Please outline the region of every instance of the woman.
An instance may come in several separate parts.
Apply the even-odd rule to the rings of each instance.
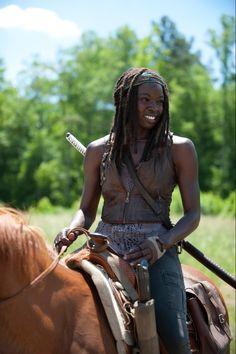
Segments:
[[[189,139],[173,135],[169,130],[169,102],[167,85],[161,76],[155,72],[145,68],[131,68],[122,74],[115,86],[114,92],[115,116],[110,134],[89,144],[84,161],[84,169],[85,183],[80,208],[74,217],[70,225],[57,235],[55,243],[58,250],[65,244],[71,244],[77,235],[70,235],[70,241],[67,237],[69,230],[79,226],[89,228],[95,219],[100,196],[104,197],[104,203],[101,219],[95,231],[107,235],[111,246],[125,258],[134,267],[145,257],[150,265],[150,285],[151,295],[155,299],[157,327],[160,336],[168,353],[179,354],[190,353],[186,321],[186,305],[183,278],[176,245],[187,236],[199,225],[200,213],[197,158],[193,143]],[[141,195],[139,190],[131,176],[124,161],[126,154],[131,156],[137,175],[155,202],[157,207],[161,211],[157,216]],[[182,199],[184,214],[173,227],[169,217],[169,210],[172,193],[177,184],[179,187]]]

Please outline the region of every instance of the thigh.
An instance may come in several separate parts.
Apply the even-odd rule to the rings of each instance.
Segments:
[[[186,322],[186,303],[184,283],[181,267],[175,247],[174,247],[167,251],[165,255],[152,266],[150,268],[150,288],[152,296],[155,301],[155,305],[156,319],[158,332],[163,342],[169,353],[181,354],[190,353],[187,327]]]

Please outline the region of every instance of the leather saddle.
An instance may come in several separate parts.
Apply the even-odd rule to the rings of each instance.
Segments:
[[[125,260],[110,247],[106,236],[96,233],[91,233],[79,227],[79,231],[85,233],[88,239],[87,243],[83,247],[69,255],[65,258],[65,262],[68,267],[74,269],[82,269],[88,273],[93,279],[96,286],[113,332],[114,338],[117,340],[118,346],[126,346],[117,353],[140,353],[135,341],[137,340],[134,326],[133,309],[134,302],[139,300],[140,290],[140,285],[134,270]],[[226,307],[222,301],[222,297],[218,293],[212,282],[202,279],[192,273],[189,266],[182,266],[186,290],[187,306],[187,323],[190,340],[191,351],[197,354],[224,354],[228,353],[231,336],[228,321]],[[106,310],[107,303],[101,297],[110,297],[109,309]],[[104,279],[100,280],[96,282],[96,277],[100,276],[100,272],[105,275]],[[109,289],[104,295],[105,283],[107,280]],[[161,342],[161,354],[166,354],[166,352]],[[149,287],[149,284],[142,284],[142,287]],[[120,322],[118,327],[113,322]]]

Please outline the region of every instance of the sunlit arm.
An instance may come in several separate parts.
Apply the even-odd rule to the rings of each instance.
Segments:
[[[70,229],[72,229],[79,226],[84,228],[89,229],[95,219],[98,205],[101,194],[100,179],[100,170],[101,152],[101,148],[97,143],[93,143],[88,146],[85,157],[84,162],[84,186],[80,205],[80,209],[75,214],[69,226]]]
[[[181,196],[184,213],[183,217],[177,222],[173,228],[163,235],[161,237],[165,248],[168,248],[182,240],[195,230],[199,224],[200,218],[200,195],[198,179],[198,168],[197,155],[193,143],[189,139],[181,138],[177,138],[172,147],[173,158],[175,165],[178,180],[178,184]]]

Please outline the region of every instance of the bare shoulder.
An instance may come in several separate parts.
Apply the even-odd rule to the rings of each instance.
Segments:
[[[86,152],[86,158],[95,158],[99,160],[101,160],[102,157],[104,153],[106,144],[109,138],[109,135],[107,135],[103,137],[91,142],[88,146]]]
[[[172,155],[173,155],[174,160],[177,161],[177,160],[189,157],[190,158],[196,157],[196,152],[194,144],[189,138],[177,136],[178,135],[173,135]]]
[[[193,143],[189,138],[177,136],[178,135],[173,135],[173,143],[172,147],[174,151],[177,150],[181,150],[186,149],[195,150],[194,144]]]
[[[177,147],[189,145],[194,146],[192,141],[188,138],[175,135],[173,135],[173,144],[174,148],[176,145]]]

